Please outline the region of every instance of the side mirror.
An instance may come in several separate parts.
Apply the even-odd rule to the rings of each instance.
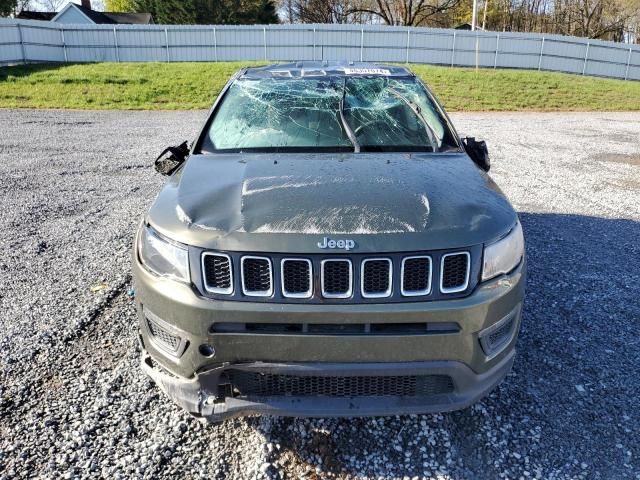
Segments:
[[[474,137],[466,137],[463,142],[466,152],[469,156],[480,168],[486,172],[490,171],[490,160],[486,143],[485,141],[476,141]]]
[[[174,173],[184,162],[187,158],[190,152],[186,141],[180,145],[166,148],[156,159],[154,165],[156,171],[163,175],[168,176]]]

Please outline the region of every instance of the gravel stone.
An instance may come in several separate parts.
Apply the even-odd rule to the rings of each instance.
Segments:
[[[528,291],[514,372],[488,398],[462,411],[444,414],[347,419],[305,419],[254,417],[234,419],[217,426],[204,425],[172,404],[140,370],[129,253],[137,224],[164,181],[152,168],[153,159],[163,148],[194,137],[206,116],[205,112],[120,112],[0,110],[0,325],[0,478],[226,478],[313,479],[435,478],[640,479],[640,357],[637,353],[640,334],[640,116],[636,113],[469,113],[452,115],[459,131],[488,140],[493,164],[491,174],[519,211],[526,235],[529,266]]]

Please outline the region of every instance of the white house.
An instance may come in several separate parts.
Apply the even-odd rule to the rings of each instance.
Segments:
[[[83,0],[81,5],[70,2],[50,20],[54,22],[69,24],[153,24],[153,19],[150,13],[131,13],[109,12],[99,12],[92,9],[90,0]]]

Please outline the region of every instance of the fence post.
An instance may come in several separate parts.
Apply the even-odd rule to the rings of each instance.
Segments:
[[[541,69],[541,65],[543,56],[545,37],[543,35],[542,39],[540,52],[538,66],[538,71],[542,70]]]
[[[629,48],[629,52],[627,60],[627,64],[626,67],[624,80],[627,80],[629,71],[631,57],[632,55],[632,48]]]
[[[119,52],[119,48],[118,44],[116,27],[114,25],[113,29],[113,33],[114,41],[115,52],[116,62],[119,63],[120,61]]]
[[[498,32],[496,35],[496,48],[494,60],[494,69],[498,68],[497,67],[497,63],[499,50],[499,44],[500,36]]]
[[[168,64],[170,61],[169,43],[168,36],[168,29],[166,28],[164,28],[165,37],[166,55],[166,60]]]
[[[479,39],[478,32],[476,29],[475,44],[475,67],[476,71],[478,70],[479,66]]]
[[[60,24],[60,28],[61,40],[63,48],[64,58],[65,63],[69,62],[68,61],[68,56],[65,39],[64,32],[64,24]]]
[[[316,40],[316,29],[314,26],[312,35],[313,35],[312,41],[313,45],[312,57],[312,61],[315,61]]]
[[[267,52],[266,33],[266,27],[263,27],[263,34],[264,52],[264,59],[266,62],[267,58]]]
[[[456,32],[454,30],[453,35],[453,40],[451,56],[451,67],[455,66],[454,65],[455,47],[456,36]]]
[[[406,54],[406,58],[405,63],[407,64],[409,63],[409,59],[410,41],[410,29],[408,29],[407,32]]]
[[[23,63],[26,63],[27,61],[23,39],[21,25],[18,21],[17,25],[16,23],[18,31],[20,44]]]
[[[365,29],[361,28],[361,36],[360,55],[360,60],[362,63],[363,59],[363,53],[364,35],[364,30]]]
[[[213,28],[214,47],[214,61],[216,62],[218,61],[217,44],[216,28],[214,26]]]
[[[589,48],[590,46],[590,42],[587,42],[584,61],[583,66],[582,75],[586,74],[585,73],[588,59]]]

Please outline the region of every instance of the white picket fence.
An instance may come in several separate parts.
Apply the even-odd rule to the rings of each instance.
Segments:
[[[0,64],[35,62],[119,62],[254,61],[339,60],[357,61],[413,63],[489,68],[513,68],[555,71],[640,81],[640,46],[565,36],[498,32],[475,32],[445,29],[394,27],[374,25],[256,25],[250,26],[72,25],[38,21],[0,19]]]

